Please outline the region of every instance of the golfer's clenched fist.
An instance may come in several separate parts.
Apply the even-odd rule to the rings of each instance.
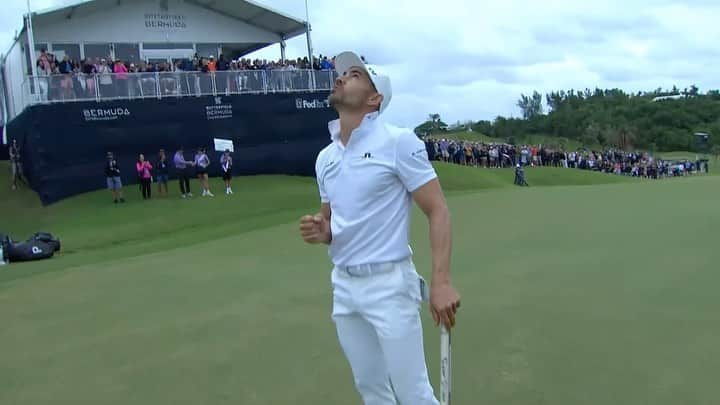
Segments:
[[[331,240],[331,230],[329,221],[321,214],[317,214],[313,216],[307,214],[300,219],[300,229],[301,235],[305,242],[314,244],[323,243],[328,244]]]

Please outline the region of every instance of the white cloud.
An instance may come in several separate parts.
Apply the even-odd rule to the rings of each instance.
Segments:
[[[428,113],[439,112],[446,122],[494,118],[498,115],[520,115],[515,103],[521,93],[548,92],[552,90],[617,87],[633,91],[696,85],[703,90],[718,87],[713,67],[720,64],[720,51],[716,43],[720,35],[720,4],[715,0],[611,0],[600,2],[587,2],[572,0],[507,0],[502,2],[406,0],[349,0],[342,2],[323,0],[308,0],[313,31],[312,39],[316,54],[332,55],[347,49],[355,50],[373,63],[378,64],[392,75],[394,90],[393,100],[386,115],[401,125],[413,126],[426,118]],[[0,20],[4,27],[14,27],[0,32],[0,47],[7,49],[13,30],[21,26],[25,0],[8,1]],[[305,19],[305,5],[303,0],[255,0],[278,10]],[[288,57],[307,56],[305,36],[288,41]],[[279,46],[273,46],[252,55],[275,60],[280,55]],[[33,8],[41,8],[71,1],[33,0]]]
[[[544,92],[562,89],[608,88],[617,87],[633,91],[697,85],[702,89],[719,87],[709,66],[720,64],[720,53],[713,42],[720,38],[720,30],[714,22],[720,17],[720,7],[715,1],[615,0],[600,2],[511,0],[502,2],[483,2],[454,0],[434,1],[351,1],[339,3],[322,0],[309,0],[315,53],[333,54],[346,49],[357,50],[373,62],[390,64],[386,68],[392,72],[395,94],[387,115],[403,125],[414,126],[432,112],[439,112],[447,122],[470,119],[492,119],[498,115],[520,115],[515,103],[521,93]],[[300,16],[304,16],[304,5],[298,0],[260,0]],[[306,54],[304,39],[294,40],[288,49],[298,55]],[[261,52],[272,57],[280,53],[275,48]]]

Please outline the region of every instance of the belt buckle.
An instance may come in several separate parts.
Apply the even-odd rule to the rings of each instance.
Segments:
[[[357,276],[353,270],[353,268],[358,267],[356,266],[351,266],[347,265],[349,266],[343,266],[343,270],[348,276],[353,277],[357,277]]]

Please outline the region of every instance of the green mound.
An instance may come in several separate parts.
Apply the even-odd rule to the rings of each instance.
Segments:
[[[21,241],[37,231],[51,232],[61,238],[63,249],[62,253],[51,260],[13,266],[14,271],[0,273],[0,281],[28,277],[39,273],[162,251],[180,247],[190,248],[196,244],[272,226],[295,221],[302,215],[317,211],[319,203],[315,178],[287,176],[252,176],[235,178],[233,183],[234,195],[226,197],[221,179],[211,179],[211,188],[216,194],[215,198],[199,197],[198,181],[190,182],[196,197],[188,200],[180,199],[177,181],[169,182],[169,198],[158,198],[153,184],[153,200],[143,201],[137,185],[124,187],[127,203],[113,204],[108,192],[104,190],[79,195],[46,207],[42,206],[33,192],[27,189],[7,193],[0,201],[0,212],[14,213],[3,218],[1,231]],[[513,169],[482,169],[442,163],[435,163],[444,189],[448,195],[463,194],[513,188]],[[593,185],[635,182],[643,182],[636,179],[577,170],[553,168],[526,168],[526,178],[532,187],[545,186]],[[7,177],[0,179],[0,188],[9,188]]]
[[[198,198],[198,183],[194,181],[191,188],[197,192],[193,202],[180,199],[177,183],[173,181],[169,184],[169,199],[157,198],[156,185],[153,185],[153,201],[143,201],[136,185],[125,186],[124,190],[128,203],[115,206],[111,202],[107,191],[101,190],[73,197],[44,208],[33,191],[26,188],[6,193],[0,201],[0,210],[19,214],[5,218],[2,231],[12,234],[33,232],[38,228],[45,228],[60,233],[78,231],[83,234],[89,229],[112,228],[112,232],[94,237],[93,242],[83,246],[98,248],[110,243],[117,244],[134,238],[122,237],[126,232],[122,229],[130,227],[126,233],[134,233],[138,230],[131,224],[141,218],[143,227],[151,227],[155,233],[169,233],[179,229],[198,229],[209,223],[217,223],[223,220],[234,222],[240,220],[246,221],[253,217],[265,216],[316,208],[317,198],[317,189],[313,178],[289,176],[252,176],[235,178],[234,183],[235,195],[229,198],[221,193],[224,188],[220,179],[211,179],[211,190],[216,190],[216,198]],[[447,193],[463,193],[512,187],[514,172],[510,169],[481,169],[443,163],[434,163]],[[585,171],[550,168],[526,168],[526,174],[531,185],[542,186],[606,184],[633,181],[629,178],[593,173]],[[202,221],[191,213],[196,209],[205,210],[206,221]],[[9,189],[8,177],[0,177],[0,189]],[[7,163],[0,161],[0,172],[7,169]],[[198,200],[203,200],[206,205],[196,206]],[[237,211],[237,204],[242,204],[242,213]]]
[[[434,163],[444,189],[449,192],[457,192],[461,193],[495,189],[510,188],[517,187],[513,185],[514,173],[513,169],[483,169],[444,163]],[[627,177],[603,174],[589,171],[567,169],[547,167],[526,167],[525,171],[527,180],[531,186],[556,186],[612,184],[630,182],[638,180]]]

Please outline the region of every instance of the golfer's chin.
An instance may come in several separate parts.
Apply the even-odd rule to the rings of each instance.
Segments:
[[[333,91],[328,97],[328,101],[331,107],[336,107],[342,104],[342,98]]]

